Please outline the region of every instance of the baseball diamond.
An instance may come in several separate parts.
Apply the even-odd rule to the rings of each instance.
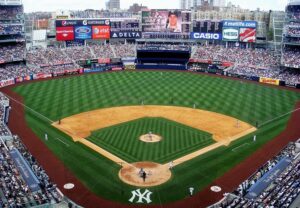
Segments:
[[[300,0],[254,1],[241,4],[242,0],[178,0],[154,1],[140,0],[136,4],[129,0],[75,1],[59,2],[55,0],[32,1],[26,0],[0,0],[0,208],[212,208],[299,208],[300,204]]]
[[[139,187],[140,193],[145,193],[146,187],[150,194],[151,204],[166,204],[185,199],[189,193],[188,188],[193,186],[193,194],[201,194],[207,186],[239,164],[285,129],[288,120],[296,102],[300,97],[299,93],[256,84],[191,73],[143,71],[145,72],[124,72],[104,73],[49,80],[17,86],[7,93],[14,98],[20,99],[15,92],[24,97],[26,121],[32,130],[41,140],[64,164],[68,170],[62,170],[60,177],[65,184],[70,181],[69,171],[77,177],[91,192],[106,199],[123,204],[132,204],[129,200],[132,196],[132,191]],[[145,143],[139,140],[140,136],[150,132],[163,138],[159,143]],[[145,164],[145,183],[138,173],[142,167],[134,164]],[[152,161],[158,166],[157,171],[147,168]],[[69,193],[75,192],[81,187],[77,182],[73,190],[63,190]],[[167,174],[164,179],[155,177],[160,175],[163,170]],[[228,190],[228,186],[221,186],[222,191],[215,196]],[[251,142],[254,133],[257,137],[257,142]],[[48,135],[48,141],[43,140],[46,131]],[[130,180],[126,181],[130,175]]]

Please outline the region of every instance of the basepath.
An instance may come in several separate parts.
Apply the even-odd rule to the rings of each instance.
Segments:
[[[79,142],[111,160],[119,165],[128,163],[127,162],[113,154],[85,139],[94,131],[122,123],[128,122],[137,119],[147,117],[161,117],[204,131],[211,133],[216,143],[209,146],[186,155],[173,161],[175,166],[190,160],[224,145],[228,145],[233,141],[242,137],[257,130],[257,129],[249,124],[232,117],[209,111],[184,107],[170,106],[154,106],[148,105],[146,106],[126,106],[100,109],[81,113],[63,119],[59,122],[54,122],[52,125],[72,137],[75,142]]]

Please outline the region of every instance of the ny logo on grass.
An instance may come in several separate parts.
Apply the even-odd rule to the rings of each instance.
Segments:
[[[132,193],[132,197],[128,200],[133,203],[133,202],[137,196],[138,198],[139,199],[135,202],[138,203],[144,203],[143,200],[145,200],[148,204],[152,202],[150,198],[150,197],[152,193],[153,192],[151,192],[147,189],[143,192],[145,193],[141,193],[140,189],[138,189],[131,192]]]

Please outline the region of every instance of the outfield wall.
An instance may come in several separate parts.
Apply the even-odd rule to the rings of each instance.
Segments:
[[[284,86],[292,88],[300,89],[300,84],[290,84],[285,82],[285,81],[263,77],[250,76],[242,75],[226,72],[222,70],[201,69],[193,70],[189,70],[187,65],[163,64],[136,64],[135,67],[139,70],[175,70],[188,71],[204,73],[215,74],[222,76],[224,76],[236,78],[258,82],[266,84],[280,86]],[[88,68],[84,68],[69,70],[47,74],[47,73],[32,74],[14,78],[6,80],[0,80],[0,88],[12,85],[26,81],[37,80],[41,79],[52,78],[60,76],[77,75],[86,73],[90,73],[110,71],[117,71],[124,70],[124,66],[114,65],[106,65],[98,68],[92,69]]]

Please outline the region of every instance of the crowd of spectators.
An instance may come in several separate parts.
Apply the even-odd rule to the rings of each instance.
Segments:
[[[0,45],[0,63],[17,61],[24,60],[25,58],[25,45],[20,43],[21,44],[7,45]]]
[[[0,21],[3,20],[14,20],[18,19],[18,15],[22,15],[23,13],[23,6],[1,6],[0,9]]]
[[[107,45],[90,44],[89,46],[91,49],[91,50],[96,58],[114,58],[115,56],[111,46],[107,44]]]
[[[15,64],[12,63],[10,64],[5,65],[1,66],[0,64],[0,80],[7,80],[12,79],[23,76],[26,76],[30,74],[29,68],[24,64],[19,63],[15,63]]]
[[[292,36],[300,36],[300,27],[288,26],[287,29],[287,35]]]
[[[27,51],[27,55],[26,60],[29,65],[42,66],[51,66],[59,64],[69,63],[73,62],[74,63],[79,60],[87,60],[101,58],[114,58],[118,57],[118,58],[122,57],[135,56],[135,46],[130,44],[124,45],[113,46],[108,44],[107,45],[97,44],[90,43],[88,46],[84,47],[57,48],[53,47],[53,48],[42,49],[42,48]]]
[[[291,143],[278,155],[274,158],[269,161],[247,180],[240,185],[237,190],[233,193],[237,196],[233,198],[229,197],[219,204],[219,207],[251,207],[255,208],[262,207],[289,207],[293,202],[300,194],[300,159],[299,155],[295,150],[295,143]],[[258,196],[254,199],[249,199],[245,197],[247,190],[276,165],[281,159],[286,157],[293,158],[292,162],[278,177],[274,179],[270,185]],[[227,196],[232,196],[228,194]]]
[[[114,52],[115,50],[116,57],[120,58],[131,57],[136,57],[136,48],[134,44],[118,44],[114,45],[111,45],[111,47],[113,47]]]
[[[283,53],[282,58],[283,64],[293,66],[299,66],[300,68],[300,50],[295,49],[293,50],[291,49],[287,49],[283,51]]]
[[[9,102],[8,98],[1,93],[0,96],[0,117],[1,121],[0,126],[0,137],[3,136],[9,137],[9,139],[1,138],[0,145],[0,207],[28,207],[40,205],[45,204],[55,204],[61,202],[63,199],[61,195],[56,187],[56,185],[51,182],[48,176],[43,169],[37,162],[22,143],[18,136],[12,136],[5,123],[4,122],[4,108]],[[11,156],[10,152],[12,149],[16,149],[20,152],[22,156],[29,165],[34,174],[39,181],[39,190],[34,192],[30,190],[28,186],[20,173],[20,171]]]
[[[129,44],[102,44],[90,43],[84,47],[78,47],[62,48],[54,47],[43,49],[43,48],[28,50],[26,54],[27,67],[21,64],[0,66],[0,79],[4,80],[32,74],[43,73],[50,73],[79,68],[77,60],[87,60],[101,58],[112,58],[135,57],[136,48],[141,49],[149,48],[154,50],[156,48],[168,50],[184,50],[189,49],[189,46],[179,45],[163,45],[143,44],[139,45]],[[295,73],[279,70],[280,60],[280,56],[274,55],[271,51],[262,49],[243,49],[238,47],[228,48],[218,45],[210,46],[197,46],[192,56],[193,59],[197,59],[224,62],[230,62],[235,66],[228,68],[227,73],[249,76],[264,77],[283,80],[292,85],[296,84],[300,84],[299,77],[299,73]],[[19,60],[24,60],[25,49],[24,44],[20,44],[13,45],[5,45],[0,47],[0,59],[0,63]],[[300,52],[296,50],[285,50],[282,57],[282,63],[288,66],[300,66]]]
[[[230,62],[235,63],[242,64],[246,66],[252,66],[256,67],[267,68],[279,66],[279,58],[273,55],[272,51],[261,49],[245,49],[237,47],[227,48],[221,45],[211,45],[207,46],[201,46],[197,47],[196,52],[194,53],[192,58],[198,59],[211,60],[216,60],[226,62]]]
[[[10,131],[9,130],[5,124],[5,107],[9,102],[8,98],[6,97],[1,93],[0,94],[0,136],[5,136],[10,135]]]
[[[244,49],[236,47],[232,48],[226,48],[223,46],[199,46],[196,50],[193,56],[194,59],[211,60],[215,60],[225,62],[230,62],[234,64],[234,67],[231,67],[228,71],[229,73],[241,75],[251,77],[253,76],[258,77],[264,77],[283,80],[292,85],[300,84],[300,78],[299,73],[292,73],[287,71],[283,71],[279,69],[280,61],[280,56],[273,54],[271,51],[262,49]],[[286,50],[283,54],[282,58],[284,65],[300,66],[300,52],[297,50],[292,50],[288,51]]]
[[[4,35],[17,34],[21,34],[23,31],[23,26],[21,24],[17,25],[19,24],[15,25],[2,25],[4,24],[0,25],[0,35]]]
[[[181,45],[165,44],[157,44],[147,43],[145,44],[138,44],[137,47],[138,50],[146,50],[144,49],[149,50],[179,50],[184,51],[191,50],[190,46],[186,45]]]

